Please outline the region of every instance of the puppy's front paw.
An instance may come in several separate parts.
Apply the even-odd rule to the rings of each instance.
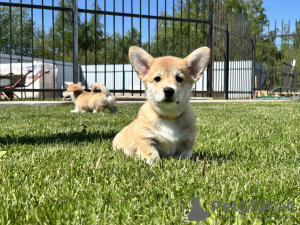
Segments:
[[[73,113],[78,113],[80,111],[76,110],[73,110],[69,112]]]
[[[157,150],[153,148],[149,148],[151,149],[138,149],[137,154],[137,156],[141,158],[141,159],[145,159],[147,164],[152,165],[156,163],[160,158],[159,154]]]
[[[151,159],[146,159],[146,163],[149,165],[156,165],[158,162],[160,158],[159,156],[159,158]]]

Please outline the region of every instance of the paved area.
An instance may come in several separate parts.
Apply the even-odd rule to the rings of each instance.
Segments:
[[[73,102],[69,101],[0,101],[0,107],[15,107],[36,106],[47,106],[60,105],[64,105],[73,104]],[[221,100],[203,99],[197,98],[195,99],[193,98],[189,101],[192,103],[228,103],[233,102],[238,103],[242,103],[265,102],[269,102],[276,101],[274,100],[257,100],[253,99],[237,100]],[[132,100],[118,100],[117,102],[122,104],[129,103],[143,103],[146,101],[142,99],[134,99]],[[277,101],[289,101],[291,100],[275,100]]]
[[[74,104],[70,101],[0,101],[0,107],[15,107],[32,106],[50,106],[57,105]]]

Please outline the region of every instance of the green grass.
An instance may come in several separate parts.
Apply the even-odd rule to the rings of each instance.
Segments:
[[[0,152],[6,152],[0,159],[0,224],[182,224],[182,202],[186,208],[191,207],[191,198],[195,196],[199,198],[200,204],[211,216],[204,222],[194,222],[189,224],[300,224],[300,156],[299,152],[300,148],[300,104],[292,102],[259,102],[257,103],[206,103],[192,104],[197,118],[198,129],[192,160],[180,160],[171,158],[162,160],[155,166],[150,166],[142,161],[125,156],[121,153],[112,151],[112,141],[117,132],[136,118],[140,104],[119,104],[119,114],[110,114],[106,111],[99,114],[73,114],[68,112],[75,106],[1,108],[0,121],[1,126],[0,143]],[[220,209],[212,211],[213,200],[224,203],[239,203],[243,201],[264,202],[267,209],[262,212],[256,209],[246,212],[232,210],[228,213]],[[268,211],[268,201],[276,204],[285,203],[298,203],[297,211],[272,212]],[[104,152],[99,167],[94,169],[100,153],[104,148]],[[205,176],[201,176],[204,156],[207,160]],[[81,132],[81,122],[86,126],[86,132]]]

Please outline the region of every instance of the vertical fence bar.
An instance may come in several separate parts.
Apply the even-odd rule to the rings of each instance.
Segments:
[[[174,44],[174,40],[175,26],[174,27],[175,21],[173,21],[173,22],[172,26],[173,24],[172,30],[172,46],[173,46],[172,51],[173,57],[174,55],[174,46],[175,48]],[[173,0],[173,19],[175,16],[175,0]]]
[[[206,16],[205,11],[206,13],[206,7],[205,9],[206,5],[205,4],[206,0],[203,0],[203,20],[207,19],[206,18]],[[203,38],[202,42],[204,46],[205,38],[205,26],[207,25],[203,24],[202,29],[203,27],[203,36],[202,36]],[[198,2],[197,4],[197,10],[198,8]],[[197,11],[196,14],[197,16]],[[209,16],[209,13],[208,14]]]
[[[188,47],[187,51],[188,49],[188,55],[190,52],[190,22],[188,22],[188,44],[187,49]],[[188,5],[189,3],[188,8],[188,18],[190,21],[190,4],[191,4],[190,0],[188,0]]]
[[[148,18],[148,50],[149,54],[151,54],[150,43],[150,18]],[[150,0],[148,0],[148,16],[150,16]]]
[[[165,55],[167,55],[167,27],[166,29],[167,25],[167,19],[165,19],[165,24],[164,22],[165,26]],[[165,0],[165,17],[167,17],[167,0]]]
[[[125,87],[125,65],[124,67],[125,62],[124,51],[125,47],[124,42],[124,34],[125,36],[124,28],[125,30],[124,25],[124,14],[122,17],[122,43],[123,47],[122,54],[123,70],[123,76],[122,83],[123,95],[124,97],[125,91],[124,93]],[[122,0],[122,13],[124,13],[124,0]]]
[[[251,96],[252,100],[255,94],[256,87],[255,86],[255,68],[256,70],[255,65],[255,51],[256,39],[255,34],[253,34],[252,39],[252,81]]]
[[[260,76],[259,80],[260,78],[260,83],[261,83],[262,77],[262,65],[263,67],[262,60],[262,51],[263,53],[262,48],[263,44],[263,40],[261,37],[261,42],[260,42],[261,44],[260,48],[261,46],[260,53]],[[260,93],[263,87],[262,84],[260,87]],[[266,86],[265,84],[265,89],[267,89]],[[262,33],[263,35],[263,32]]]
[[[156,27],[157,31],[155,32],[157,33],[156,36],[156,49],[157,53],[156,51],[157,58],[159,56],[158,49],[159,49],[158,46],[158,39],[159,27],[158,12],[158,0],[156,0],[156,14],[157,18]],[[140,0],[140,4],[141,4],[141,0]]]
[[[11,83],[12,79],[12,19],[11,4],[9,7],[9,19],[10,17],[9,25],[10,47],[10,54],[9,58],[10,64],[10,89],[12,89],[12,81]],[[13,100],[14,94],[13,92],[9,92],[10,101],[11,100]],[[9,3],[11,3],[11,0],[9,0]]]
[[[33,15],[33,8],[31,8],[31,23],[32,27],[30,28],[32,28],[31,33],[32,39],[32,43],[30,44],[32,44],[31,48],[32,54],[31,65],[32,63],[32,89],[33,87],[32,95],[33,99],[34,97],[34,30]],[[33,0],[31,0],[31,5],[33,5]]]
[[[275,33],[274,48],[274,70],[273,81],[275,87],[276,83],[275,84],[276,80],[276,38],[277,40],[276,35],[277,31],[276,28],[277,30],[276,25],[276,19],[275,22]]]
[[[292,91],[292,78],[290,73],[290,69],[289,70],[288,68],[288,72],[289,74],[287,76],[288,80],[290,81],[288,85],[288,89],[289,87]],[[289,44],[290,38],[289,36],[287,37],[288,41],[288,59],[287,63],[289,67],[290,68],[290,57],[289,59],[290,51],[290,46]],[[288,34],[290,34],[290,21],[289,19]],[[289,90],[288,92],[288,98],[289,96]]]
[[[182,25],[183,11],[182,13],[183,9],[183,3],[182,2],[184,1],[181,1],[181,16],[180,27],[181,31],[180,34],[180,56],[182,59]]]
[[[73,81],[74,83],[78,83],[79,72],[78,69],[78,0],[73,0]]]
[[[133,97],[134,93],[134,82],[133,71],[133,67],[131,67],[131,83],[132,89],[131,87],[132,91],[131,94]],[[131,17],[131,43],[132,47],[134,45],[133,42],[133,17]],[[150,52],[150,21],[148,18],[148,37],[149,47],[148,51]],[[133,14],[133,0],[131,0],[131,14]],[[150,0],[148,0],[148,6],[149,8],[150,2]],[[150,14],[150,9],[148,8],[148,14]]]
[[[283,56],[282,52],[283,46],[283,36],[281,38],[281,86],[283,86],[283,65],[282,60],[283,62],[282,54]],[[283,35],[283,19],[282,21],[281,34]],[[281,90],[280,91],[281,93]]]
[[[208,41],[207,44],[204,44],[205,40],[205,35],[206,37],[207,28],[205,33],[205,27],[207,27],[207,25],[206,24],[202,24],[203,33],[202,44],[203,45],[208,45]],[[207,19],[206,18],[205,12],[206,12],[205,6],[206,0],[203,0],[203,20]],[[201,96],[204,97],[204,76],[202,79],[202,85],[201,89],[202,93]],[[207,68],[206,79],[208,76],[208,70]],[[197,33],[196,31],[196,35],[197,37]],[[208,14],[209,16],[209,13]]]
[[[107,47],[106,38],[107,40],[106,31],[106,14],[104,14],[104,83],[106,86],[107,82],[107,74],[106,72],[107,68],[106,55]],[[104,10],[106,13],[106,0],[104,0]]]
[[[224,83],[225,95],[225,99],[228,100],[228,94],[229,88],[228,90],[229,73],[229,37],[230,39],[229,30],[229,25],[227,21],[227,23],[225,35],[225,53],[224,76]]]
[[[198,34],[197,29],[197,25],[198,25],[196,21],[195,26],[195,49],[197,49],[197,32]],[[195,18],[197,21],[198,17],[198,0],[196,0],[196,7]],[[194,95],[196,98],[197,94],[197,81],[194,85]],[[202,80],[204,79],[204,75],[202,75]],[[202,35],[204,36],[204,31]],[[206,11],[203,11],[204,15],[205,14],[204,12]],[[202,94],[203,96],[203,91]]]
[[[23,76],[22,78],[23,74],[23,37],[22,39],[23,35],[22,36],[23,32],[23,28],[22,19],[23,18],[22,14],[23,10],[21,9],[23,8],[21,5],[20,10],[20,22],[21,30],[20,35],[21,41],[20,45],[21,44],[20,48],[21,62],[21,84],[22,84]],[[23,92],[21,91],[21,99],[23,99]],[[24,88],[22,86],[21,85],[21,90]],[[22,0],[20,2],[22,5]]]
[[[115,84],[116,77],[115,72],[115,14],[113,16],[113,66],[114,82],[113,81],[114,96],[116,93],[116,84],[115,86],[116,82]],[[115,0],[113,0],[113,12],[115,13]]]
[[[64,89],[65,81],[65,50],[64,45],[65,47],[65,42],[64,37],[65,33],[64,29],[65,25],[65,14],[63,9],[62,15],[63,19],[62,24],[62,34],[63,50],[63,87]],[[64,8],[64,0],[62,0],[62,5]]]
[[[95,55],[94,53],[95,60],[95,83],[99,82],[98,81],[97,63],[97,16],[96,11],[94,14],[94,22],[95,28],[94,33],[95,31],[94,36]],[[95,11],[97,10],[97,0],[94,1],[95,7]]]
[[[84,34],[85,40],[85,90],[86,92],[88,88],[87,79],[87,71],[88,73],[87,64],[87,53],[88,49],[87,44],[87,12],[85,12],[85,36]],[[85,0],[85,10],[87,10],[87,0]]]
[[[140,0],[140,34],[139,39],[140,37],[140,43],[139,44],[141,48],[142,45],[142,35],[141,37],[142,31],[141,19],[142,11],[142,0]],[[140,80],[140,97],[142,94],[142,83]]]
[[[211,57],[210,62],[207,68],[208,73],[207,74],[207,95],[208,97],[212,97],[212,79],[213,73],[214,55],[213,41],[214,35],[213,35],[214,17],[214,8],[215,7],[211,6],[209,12],[209,17],[211,22],[209,28],[208,45],[211,50]]]
[[[55,84],[56,80],[55,77],[56,79],[55,75],[56,77],[55,70],[55,41],[54,43],[55,38],[54,31],[55,33],[54,17],[54,9],[52,9],[52,33],[53,31],[52,36],[52,50],[53,58],[52,62],[53,66],[52,69],[53,67],[53,89],[55,89]],[[55,91],[53,91],[53,98],[55,99],[56,95],[55,97]],[[52,7],[54,7],[54,0],[52,0]]]
[[[45,39],[44,35],[45,37],[44,32],[44,9],[42,9],[42,64],[43,62],[42,68],[42,72],[45,73],[45,59],[44,44],[45,43],[44,40]],[[45,76],[41,76],[43,77],[43,100],[45,100],[45,91],[44,93],[45,85]],[[42,0],[42,7],[44,4],[44,0]]]
[[[269,55],[270,57],[269,46],[269,42],[270,38],[269,37],[270,33],[269,29],[270,30],[269,26],[270,28],[269,20],[268,22],[268,42],[266,43],[268,43],[267,47],[268,45],[267,52],[268,50],[267,63],[267,70],[266,75],[268,78],[268,79],[267,83],[270,79],[270,73],[269,62],[269,57],[270,59]]]
[[[294,55],[295,65],[293,62],[294,68],[294,80],[295,84],[294,89],[295,87],[294,92],[294,97],[296,96],[296,92],[295,94],[296,90],[298,93],[298,83],[297,68],[296,69],[297,63],[297,39],[295,36],[294,41],[294,46],[295,50],[293,51],[295,51]],[[297,32],[297,18],[295,21],[295,32]]]

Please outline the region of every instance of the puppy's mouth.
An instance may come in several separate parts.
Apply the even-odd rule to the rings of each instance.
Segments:
[[[175,102],[171,99],[164,99],[163,102],[170,103]]]
[[[177,105],[181,102],[179,101],[175,101],[171,99],[164,99],[164,100],[160,102],[164,103],[168,103],[166,104],[171,103],[176,103]]]

